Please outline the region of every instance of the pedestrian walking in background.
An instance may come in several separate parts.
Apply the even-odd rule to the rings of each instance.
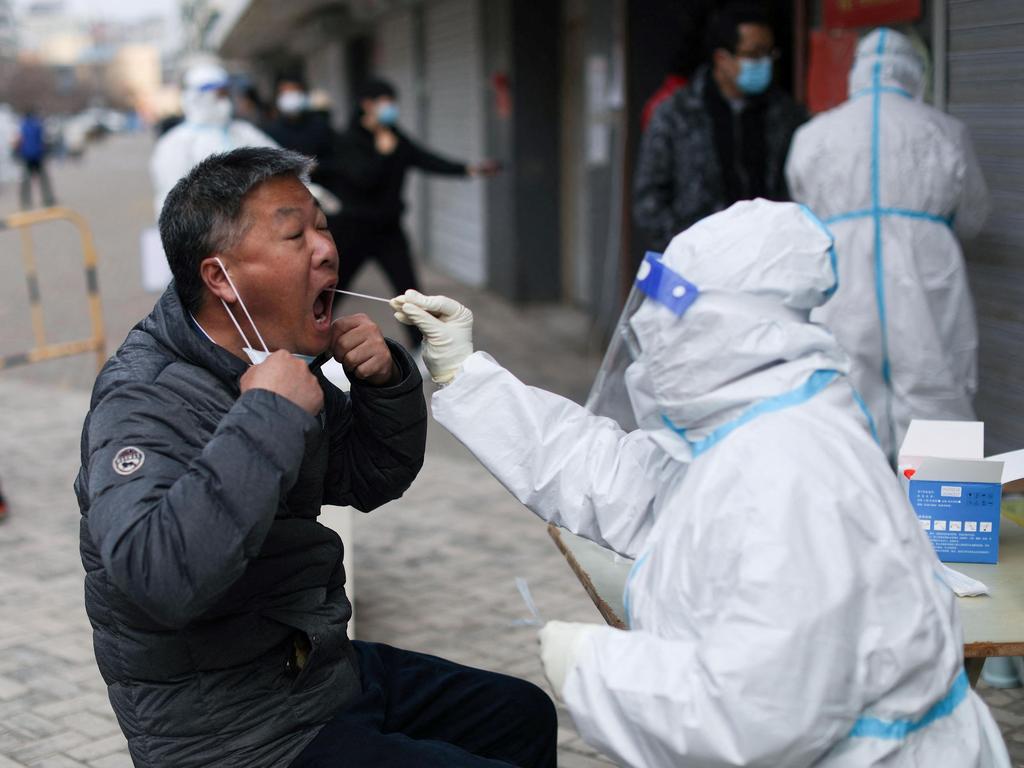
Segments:
[[[47,151],[43,122],[33,109],[29,109],[22,119],[15,147],[16,154],[23,167],[20,196],[22,210],[32,208],[32,177],[36,177],[39,183],[41,199],[44,206],[51,206],[56,203],[45,165],[45,159]]]
[[[404,211],[403,189],[406,175],[411,167],[435,174],[457,177],[473,177],[496,174],[500,166],[491,160],[477,164],[447,159],[421,146],[408,137],[398,126],[399,112],[397,91],[389,82],[373,79],[361,89],[349,127],[337,140],[331,166],[320,169],[333,175],[333,180],[322,182],[341,199],[342,211],[331,223],[340,256],[339,288],[347,289],[366,261],[374,260],[382,267],[396,294],[419,287],[408,241],[400,220]],[[419,346],[422,336],[416,328],[409,327],[409,338],[414,348]]]
[[[853,360],[852,378],[875,421],[881,443],[891,460],[913,418],[975,420],[972,400],[977,387],[977,323],[959,238],[978,234],[989,212],[989,194],[965,126],[953,117],[922,103],[926,67],[909,39],[896,31],[880,28],[861,40],[849,78],[849,101],[816,117],[796,133],[786,171],[793,198],[808,205],[825,221],[835,237],[840,280],[836,297],[820,310],[820,317],[831,329]]]
[[[697,221],[740,200],[760,197],[780,201],[789,200],[783,169],[793,131],[807,118],[805,112],[782,90],[773,86],[773,62],[776,55],[774,35],[767,14],[756,5],[731,4],[712,15],[707,28],[708,59],[686,87],[673,93],[656,108],[641,142],[634,185],[633,213],[635,222],[648,236],[651,247],[662,251],[672,237]]]

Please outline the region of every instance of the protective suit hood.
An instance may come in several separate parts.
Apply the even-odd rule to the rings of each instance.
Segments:
[[[213,63],[202,63],[189,68],[184,77],[184,86],[182,94],[182,109],[187,123],[198,126],[221,128],[227,126],[231,119],[232,111],[230,99],[219,94],[219,90],[228,86],[229,76],[225,69]]]
[[[706,218],[673,239],[662,258],[663,264],[698,287],[701,294],[681,318],[654,299],[647,298],[629,321],[639,347],[639,355],[626,371],[625,383],[639,427],[649,432],[674,457],[684,461],[693,458],[689,440],[703,439],[759,402],[791,392],[807,382],[817,370],[847,373],[850,362],[826,328],[808,321],[809,310],[825,302],[836,286],[830,233],[807,209],[794,204],[756,200],[738,202],[727,210]],[[680,430],[685,430],[687,439],[680,439]]]
[[[854,63],[849,76],[849,93],[851,97],[873,88],[876,70],[878,74],[878,85],[883,88],[896,89],[905,93],[915,100],[922,99],[925,88],[925,65],[910,39],[897,31],[886,28],[878,28],[862,38],[857,47]]]

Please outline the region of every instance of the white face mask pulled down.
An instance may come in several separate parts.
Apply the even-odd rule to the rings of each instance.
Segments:
[[[224,299],[220,299],[221,303],[244,342],[243,351],[249,359],[252,365],[257,365],[265,361],[271,353],[246,307],[240,293],[231,278],[225,266],[219,257],[214,257],[220,267],[225,277],[236,296],[245,315],[256,335],[259,342],[263,349],[259,350],[252,347],[249,340]],[[296,357],[304,361],[308,364],[313,362],[316,357],[297,353],[291,353]]]

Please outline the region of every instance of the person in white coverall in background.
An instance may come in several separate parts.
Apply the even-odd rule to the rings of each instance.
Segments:
[[[959,239],[978,234],[989,212],[989,195],[966,128],[959,120],[922,103],[926,67],[908,38],[890,29],[877,29],[860,41],[849,79],[849,100],[797,130],[785,169],[792,198],[809,206],[825,221],[837,240],[839,291],[815,318],[826,323],[852,358],[851,378],[873,414],[884,451],[893,459],[912,418],[974,420],[972,400],[977,387],[977,324]]]
[[[167,132],[156,143],[150,165],[155,194],[154,205],[157,219],[167,194],[180,179],[198,163],[211,155],[246,146],[278,146],[271,138],[248,122],[232,119],[232,103],[228,92],[229,78],[225,69],[213,63],[202,63],[190,67],[185,74],[182,101],[184,121]]]
[[[624,381],[639,428],[631,431],[560,396],[527,386],[471,344],[472,313],[451,299],[409,292],[393,301],[398,319],[416,324],[425,335],[424,360],[441,389],[433,395],[433,413],[521,502],[540,516],[636,560],[625,589],[628,632],[597,625],[551,622],[540,632],[545,672],[587,741],[623,764],[634,766],[844,766],[1009,766],[1005,747],[991,714],[967,684],[956,596],[940,580],[938,562],[878,445],[846,375],[849,361],[829,332],[807,318],[835,289],[830,238],[821,223],[799,205],[758,200],[737,203],[674,238],[663,257],[648,253],[618,331],[624,343],[610,350],[599,381]]]

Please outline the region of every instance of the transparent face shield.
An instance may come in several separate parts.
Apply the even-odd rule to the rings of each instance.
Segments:
[[[641,264],[585,404],[586,408],[594,414],[612,418],[626,431],[635,430],[638,426],[626,385],[625,371],[641,355],[641,344],[633,329],[632,318],[647,299],[668,308],[679,320],[699,296],[699,288],[662,263],[660,253],[647,252]]]

